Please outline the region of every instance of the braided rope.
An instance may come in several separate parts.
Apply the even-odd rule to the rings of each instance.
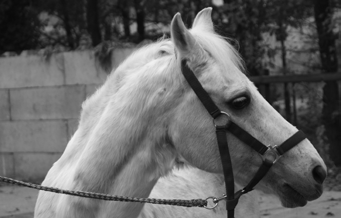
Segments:
[[[65,190],[52,187],[49,187],[30,183],[17,180],[10,178],[0,176],[0,181],[11,184],[16,185],[27,187],[34,189],[50,192],[75,196],[102,200],[111,201],[134,202],[139,203],[143,203],[158,204],[178,206],[187,207],[206,207],[208,203],[207,204],[207,200],[201,199],[182,200],[180,199],[165,199],[143,198],[129,197],[104,194],[91,192],[77,191]]]

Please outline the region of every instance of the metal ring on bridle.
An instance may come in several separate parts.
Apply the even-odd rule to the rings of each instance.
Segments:
[[[219,200],[218,202],[216,198],[211,196],[211,197],[206,198],[207,204],[207,205],[203,207],[209,210],[211,210],[217,207]],[[211,206],[209,206],[209,202],[212,201],[213,205]]]
[[[230,115],[223,111],[220,111],[219,115],[217,116],[213,119],[213,123],[215,127],[228,127],[228,126],[230,122]]]
[[[277,145],[273,145],[275,146],[268,146],[268,148],[265,152],[262,157],[263,159],[263,161],[267,161],[273,163],[271,164],[275,164],[281,156],[277,149]]]

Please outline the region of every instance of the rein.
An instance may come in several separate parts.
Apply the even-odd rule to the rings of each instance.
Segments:
[[[233,218],[235,209],[241,196],[253,190],[254,186],[265,176],[271,167],[285,153],[306,138],[305,134],[301,131],[297,132],[280,145],[266,146],[236,124],[232,122],[228,113],[220,110],[202,86],[191,69],[188,67],[186,58],[181,61],[181,71],[188,83],[213,119],[213,123],[216,129],[216,135],[223,168],[225,183],[226,193],[227,194],[218,199],[214,198],[213,201],[215,204],[213,208],[217,205],[219,201],[225,199],[226,201],[227,217]],[[234,189],[234,180],[232,164],[227,141],[226,134],[229,131],[240,140],[252,148],[262,156],[263,162],[254,176],[248,184],[242,189],[236,192]]]

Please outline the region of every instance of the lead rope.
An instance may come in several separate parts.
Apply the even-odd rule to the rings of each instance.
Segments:
[[[99,193],[79,191],[75,191],[59,189],[57,188],[44,186],[17,180],[1,176],[0,177],[0,181],[15,185],[27,187],[38,190],[57,193],[62,194],[70,195],[80,197],[110,201],[132,202],[139,203],[159,204],[166,205],[178,206],[187,207],[203,207],[209,209],[208,204],[208,199],[193,199],[189,200],[173,199],[165,199],[145,198],[141,198],[121,196],[111,195]]]

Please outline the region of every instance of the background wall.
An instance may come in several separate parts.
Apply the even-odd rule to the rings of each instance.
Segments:
[[[77,127],[82,102],[100,86],[108,75],[98,64],[93,51],[85,51],[67,52],[48,55],[34,55],[0,58],[0,175],[25,180],[38,182],[43,180],[47,172],[55,161],[59,158]],[[132,52],[133,48],[123,48],[112,51],[112,64],[114,68]]]

